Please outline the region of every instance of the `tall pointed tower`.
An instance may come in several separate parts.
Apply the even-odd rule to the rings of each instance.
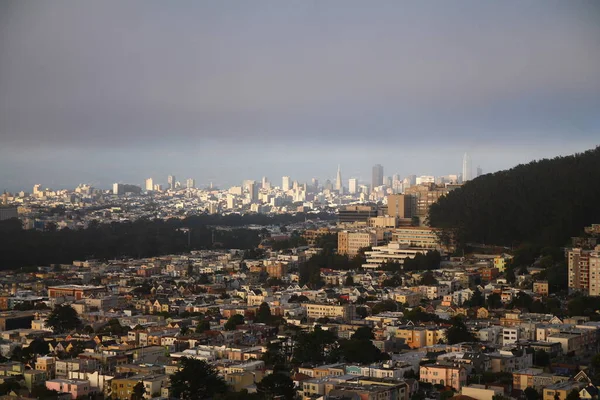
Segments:
[[[336,183],[335,189],[339,192],[341,193],[343,192],[343,188],[341,170],[339,163],[337,172]]]

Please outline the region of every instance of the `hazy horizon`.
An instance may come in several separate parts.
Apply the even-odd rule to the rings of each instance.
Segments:
[[[199,185],[229,186],[264,176],[279,186],[283,174],[300,181],[333,179],[340,163],[345,184],[350,176],[369,182],[372,164],[383,164],[386,176],[460,174],[463,153],[471,154],[473,170],[480,164],[485,174],[534,160],[585,151],[600,143],[600,2],[517,1],[493,2],[474,1],[401,3],[396,1],[215,2],[108,1],[96,2],[67,1],[33,2],[10,0],[0,2],[0,190],[30,190],[33,184],[56,188],[72,188],[81,182],[108,189],[113,182],[141,184],[148,176],[163,184],[172,173],[182,182],[193,177]]]

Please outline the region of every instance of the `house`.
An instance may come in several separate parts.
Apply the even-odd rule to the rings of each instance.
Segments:
[[[87,396],[90,392],[90,385],[89,381],[85,380],[63,379],[55,379],[46,381],[46,388],[50,390],[55,390],[60,393],[66,393],[70,394],[72,399],[78,399],[76,398]]]
[[[464,366],[454,363],[439,362],[435,364],[426,364],[420,366],[420,381],[435,384],[451,387],[456,390],[461,390],[464,385],[465,387],[467,380],[467,373]]]
[[[543,400],[557,400],[555,399],[565,400],[570,392],[574,390],[580,392],[588,384],[581,382],[571,381],[564,382],[558,383],[548,386],[543,389]]]

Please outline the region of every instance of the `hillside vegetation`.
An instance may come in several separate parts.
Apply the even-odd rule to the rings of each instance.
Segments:
[[[570,237],[580,234],[585,226],[595,223],[600,223],[600,146],[592,150],[570,156],[535,161],[493,174],[484,175],[468,182],[462,187],[449,193],[430,208],[429,222],[432,227],[445,228],[444,233],[455,238],[460,246],[466,243],[479,243],[512,246],[527,242],[542,246],[562,246],[568,243]]]

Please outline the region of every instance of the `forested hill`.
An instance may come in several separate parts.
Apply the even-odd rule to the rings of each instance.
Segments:
[[[507,170],[482,176],[468,182],[464,186],[449,193],[430,208],[429,222],[432,227],[449,228],[446,232],[454,233],[459,242],[466,243],[471,242],[510,246],[525,242],[530,242],[544,246],[561,246],[567,244],[570,237],[580,234],[585,226],[595,223],[600,223],[600,146],[592,150],[570,156],[536,161]]]

